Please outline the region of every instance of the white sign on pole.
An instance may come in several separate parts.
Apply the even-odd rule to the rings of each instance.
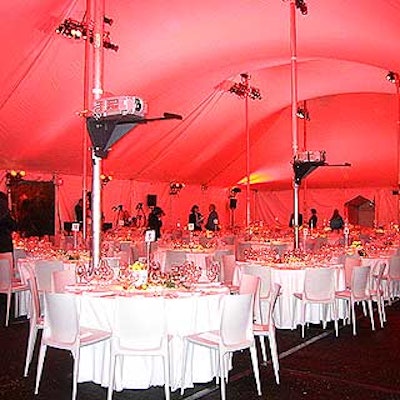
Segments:
[[[148,243],[154,242],[156,239],[156,237],[155,230],[147,230],[145,233],[145,242]]]

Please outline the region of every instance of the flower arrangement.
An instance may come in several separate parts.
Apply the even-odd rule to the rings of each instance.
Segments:
[[[360,256],[365,256],[367,255],[365,250],[363,246],[361,241],[353,241],[350,246],[350,252],[353,254],[357,254]]]

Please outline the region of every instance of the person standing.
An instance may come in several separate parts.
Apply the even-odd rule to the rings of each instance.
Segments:
[[[344,221],[342,217],[339,213],[339,209],[335,209],[329,223],[330,224],[330,228],[334,231],[335,230],[339,231],[339,230],[343,229],[344,225]]]
[[[6,253],[13,252],[13,248],[12,233],[16,230],[17,226],[16,222],[12,217],[9,209],[8,208],[8,199],[6,193],[0,191],[0,253]]]
[[[209,213],[205,227],[207,230],[211,231],[215,231],[219,230],[219,226],[218,213],[217,213],[215,204],[210,204],[209,207]]]
[[[161,232],[162,222],[161,217],[166,214],[164,214],[163,210],[159,207],[156,206],[151,212],[148,217],[148,228],[155,231],[155,237],[157,241],[161,236]]]
[[[196,231],[202,231],[202,225],[204,218],[200,212],[199,210],[199,206],[197,205],[193,205],[191,209],[191,213],[189,215],[188,222],[189,224],[193,224],[193,230]]]
[[[311,211],[311,215],[308,222],[308,225],[310,229],[315,229],[317,226],[318,217],[317,216],[317,210],[314,208],[312,208]]]

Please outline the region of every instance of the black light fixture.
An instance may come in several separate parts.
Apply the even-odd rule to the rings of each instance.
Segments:
[[[310,121],[310,118],[308,110],[305,108],[298,107],[297,110],[296,114],[299,119],[304,119],[308,121]]]
[[[399,82],[399,75],[395,72],[391,71],[390,70],[386,76],[386,78],[389,82],[394,83]]]
[[[249,78],[250,80],[250,75],[246,73],[243,73],[239,76],[241,76],[241,82],[237,83],[235,83],[229,88],[229,92],[235,94],[241,98],[245,98],[247,95],[250,99],[255,100],[261,100],[262,98],[261,93],[259,89],[251,86],[248,84]]]
[[[170,190],[169,194],[171,195],[175,195],[179,194],[179,193],[185,186],[185,184],[178,182],[173,181],[173,182],[170,183]]]
[[[8,186],[15,183],[22,181],[25,176],[26,176],[26,172],[23,170],[11,170],[6,172],[6,185]]]
[[[93,27],[92,25],[84,21],[85,15],[83,20],[79,21],[69,18],[65,19],[55,30],[60,35],[77,40],[83,39],[84,40],[89,40],[90,44],[94,42]],[[114,51],[118,51],[119,46],[111,42],[110,35],[110,31],[104,31],[103,40],[103,44],[104,48],[109,49]],[[104,23],[111,26],[113,24],[113,20],[105,16],[104,19]]]
[[[296,3],[296,8],[298,8],[302,14],[302,15],[306,15],[308,14],[308,10],[307,5],[304,0],[296,0],[295,5]]]

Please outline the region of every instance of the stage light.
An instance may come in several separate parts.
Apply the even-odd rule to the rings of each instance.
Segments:
[[[296,0],[296,8],[298,8],[302,14],[303,15],[307,15],[308,13],[308,9],[306,4],[304,0]]]
[[[173,182],[170,183],[170,190],[169,194],[171,195],[175,195],[179,194],[179,193],[185,186],[185,184],[178,182],[173,181]]]
[[[396,73],[392,71],[389,71],[387,75],[386,74],[386,78],[389,82],[394,83],[400,82],[399,81],[399,75]]]
[[[296,114],[298,118],[307,120],[308,122],[310,119],[310,118],[308,110],[304,108],[300,108],[300,106],[297,110]]]
[[[102,186],[105,186],[106,185],[113,179],[111,175],[109,175],[101,174],[100,177],[101,182]]]
[[[229,92],[235,94],[241,98],[245,98],[247,95],[250,99],[255,100],[261,100],[262,98],[261,93],[259,89],[251,86],[249,85],[250,75],[246,73],[242,73],[241,76],[241,82],[237,83],[235,83],[229,88]]]
[[[93,27],[89,24],[83,21],[79,21],[67,18],[55,29],[56,33],[64,36],[68,38],[76,39],[77,40],[81,39],[85,40],[89,40],[90,44],[94,42]],[[110,36],[110,32],[106,31],[105,30],[103,38],[103,44],[104,48],[109,49],[114,51],[118,51],[119,46],[111,42]],[[105,23],[111,26],[113,22],[112,18],[104,17],[104,23]]]
[[[6,185],[9,185],[20,181],[26,176],[26,172],[23,170],[11,170],[6,172]]]

